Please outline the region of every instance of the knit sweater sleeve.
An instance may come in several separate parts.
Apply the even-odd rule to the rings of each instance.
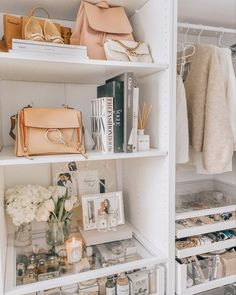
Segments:
[[[229,115],[229,110],[227,102],[226,93],[219,61],[216,46],[212,51],[208,65],[207,90],[206,94],[205,109],[204,140],[203,141],[203,165],[206,170],[212,173],[221,173],[232,160],[233,150],[233,136],[230,124]]]

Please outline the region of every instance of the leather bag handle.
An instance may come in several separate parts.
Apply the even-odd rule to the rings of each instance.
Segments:
[[[15,136],[14,131],[16,126],[16,122],[18,115],[14,115],[10,117],[11,125],[11,126],[9,134],[13,140],[16,140],[16,134]]]
[[[107,1],[102,1],[96,4],[97,7],[106,9],[110,8],[110,7]]]
[[[10,121],[11,125],[9,133],[10,137],[14,140],[16,140],[16,136],[14,132],[14,131],[16,127],[16,123],[18,118],[18,114],[14,114],[16,115],[12,115],[10,118]],[[29,105],[23,108],[23,109],[26,108],[32,108],[33,106],[34,105],[30,104]]]
[[[46,14],[48,19],[52,19],[51,18],[48,11],[44,8],[39,6],[36,6],[34,7],[29,11],[28,16],[30,17],[34,16],[34,13],[38,10],[43,10]]]

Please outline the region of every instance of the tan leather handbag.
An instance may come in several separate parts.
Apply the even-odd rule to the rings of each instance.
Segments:
[[[70,40],[71,44],[87,46],[89,58],[94,59],[98,59],[105,60],[106,56],[104,50],[104,43],[106,39],[112,39],[116,40],[120,39],[125,40],[133,40],[132,31],[133,31],[130,23],[125,11],[123,7],[110,7],[106,1],[102,1],[95,5],[82,1],[78,14],[76,22],[75,27]]]
[[[12,39],[25,39],[25,26],[31,16],[32,18],[37,9],[43,9],[39,7],[34,7],[28,14],[27,16],[17,17],[18,16],[8,15],[4,15],[3,17],[4,29],[4,39],[6,46],[7,50],[12,49]],[[59,31],[63,39],[65,44],[70,44],[71,29],[67,27],[60,26],[60,24],[56,23],[54,23]],[[44,23],[44,19],[38,19],[41,27],[43,28]]]
[[[35,17],[34,15],[37,10],[42,10],[46,13],[47,17],[47,19],[50,19],[50,16],[48,12],[44,8],[40,7],[36,7],[32,8],[30,12],[29,12],[27,16],[22,16],[22,39],[27,39],[26,36],[26,27],[29,22],[33,19],[35,19],[37,20],[43,33],[44,27],[45,19],[40,19]],[[60,24],[54,22],[55,27],[56,25],[56,29],[57,29],[59,34],[61,35],[61,28]]]
[[[21,34],[22,28],[22,24],[21,17],[18,17],[10,15],[5,15],[3,16],[4,30],[4,39],[6,43],[6,46],[8,50],[12,48],[12,40],[13,38],[18,39],[22,39]]]
[[[15,146],[15,151],[17,156],[45,155],[56,154],[83,154],[85,157],[85,151],[83,131],[82,116],[81,112],[76,110],[67,108],[63,109],[43,109],[27,107],[22,109],[17,116],[11,118],[12,125],[10,133],[11,137],[15,138],[16,141]],[[16,136],[13,135],[14,125],[14,120],[17,120],[17,129]]]

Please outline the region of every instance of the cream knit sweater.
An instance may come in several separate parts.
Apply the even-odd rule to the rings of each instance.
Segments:
[[[196,52],[192,59],[192,64],[185,83],[188,109],[190,144],[195,151],[199,152],[203,152],[203,166],[209,173],[219,173],[225,170],[225,169],[232,159],[233,151],[233,137],[229,117],[229,109],[227,104],[226,93],[216,47],[211,45],[196,45]]]

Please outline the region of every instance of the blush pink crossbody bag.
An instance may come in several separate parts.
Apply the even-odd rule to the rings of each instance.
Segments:
[[[96,59],[105,60],[106,58],[104,48],[104,44],[107,39],[120,40],[134,40],[132,34],[133,30],[130,23],[125,11],[124,7],[110,7],[106,1],[102,1],[95,5],[84,1],[82,1],[81,4],[76,21],[74,30],[71,37],[70,42],[71,44],[87,46],[88,53],[89,59]]]

